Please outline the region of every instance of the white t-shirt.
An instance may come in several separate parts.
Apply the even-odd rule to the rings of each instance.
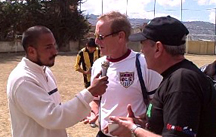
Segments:
[[[101,125],[101,129],[104,129],[107,125],[110,120],[109,121],[109,116],[127,116],[127,105],[131,103],[133,111],[134,112],[136,116],[138,116],[145,113],[146,109],[145,103],[143,101],[143,97],[139,80],[138,76],[135,62],[136,58],[136,52],[135,52],[131,50],[130,54],[125,58],[119,61],[110,62],[109,69],[108,67],[107,73],[109,84],[108,82],[108,87],[106,90],[105,94],[102,95],[101,104],[100,103],[101,108],[100,115],[101,119],[100,120]],[[156,89],[159,85],[162,79],[162,76],[156,72],[151,70],[147,69],[147,65],[145,60],[144,55],[140,55],[139,59],[141,67],[143,77],[147,91],[152,91]],[[105,55],[94,62],[92,69],[92,75],[91,79],[93,79],[97,73],[98,74],[101,70],[101,63],[108,59]]]
[[[7,92],[9,108],[11,118],[12,132],[12,137],[67,137],[65,128],[69,127],[77,123],[87,116],[90,112],[90,108],[89,103],[93,100],[93,96],[86,89],[77,94],[74,98],[67,102],[61,104],[60,95],[58,91],[55,79],[51,71],[48,67],[43,67],[36,64],[24,57],[20,63],[17,66],[11,73],[8,80],[7,88]]]

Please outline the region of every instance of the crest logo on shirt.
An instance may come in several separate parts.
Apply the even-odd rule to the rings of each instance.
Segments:
[[[128,88],[131,84],[132,86],[132,84],[134,81],[134,72],[120,72],[120,81],[121,85],[122,85],[126,88]]]

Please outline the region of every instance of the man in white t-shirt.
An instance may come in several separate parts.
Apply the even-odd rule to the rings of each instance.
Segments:
[[[99,78],[100,73],[96,76],[92,82],[91,86],[77,94],[74,98],[64,103],[61,103],[60,93],[58,91],[56,81],[53,74],[49,68],[53,66],[55,61],[55,58],[57,54],[56,46],[56,42],[54,37],[52,33],[48,28],[41,26],[33,26],[25,31],[22,38],[22,44],[26,53],[26,55],[11,73],[8,79],[7,90],[8,101],[10,114],[11,118],[12,132],[12,137],[67,137],[66,131],[65,129],[77,123],[86,117],[90,112],[90,108],[89,104],[93,99],[94,96],[102,95],[107,87],[107,77],[103,77]]]
[[[110,12],[99,17],[95,30],[96,42],[99,46],[101,50],[102,55],[106,55],[95,61],[92,68],[92,76],[95,77],[97,73],[101,71],[101,64],[105,61],[109,61],[109,67],[107,71],[108,81],[108,87],[105,94],[101,96],[100,100],[96,99],[90,104],[92,111],[91,116],[85,120],[90,123],[96,120],[98,113],[99,115],[100,131],[98,132],[97,137],[106,137],[111,135],[107,133],[107,128],[109,121],[110,123],[109,116],[127,116],[127,105],[130,103],[136,116],[143,116],[146,110],[146,106],[144,102],[135,62],[137,53],[127,47],[128,38],[130,34],[131,30],[131,26],[126,16],[118,12]],[[139,58],[141,71],[142,71],[142,76],[144,80],[147,91],[148,92],[155,90],[158,86],[162,78],[159,74],[154,71],[147,69],[145,58],[142,54]]]

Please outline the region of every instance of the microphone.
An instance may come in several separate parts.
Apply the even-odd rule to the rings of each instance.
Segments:
[[[106,76],[108,67],[109,67],[110,63],[110,62],[106,60],[101,63],[102,72],[101,77],[104,76]],[[94,128],[97,126],[95,123],[90,123],[90,125],[93,129]],[[100,116],[101,118],[100,110],[101,112],[100,108],[101,109],[99,106],[99,120],[100,118],[101,120]],[[100,121],[100,120],[99,121],[99,128],[101,124]],[[100,96],[100,102],[102,97],[103,96]]]
[[[107,70],[110,64],[110,62],[106,60],[101,63],[101,67],[102,67],[102,73],[101,76],[106,76],[107,73]],[[93,128],[97,127],[97,125],[95,124],[95,122],[92,123],[90,123],[90,125]],[[100,116],[100,110],[99,110],[99,120],[101,116]],[[100,125],[100,121],[99,121],[99,125]],[[101,100],[101,97],[100,97],[100,100]],[[99,108],[100,109],[100,108]]]
[[[109,67],[110,63],[109,61],[105,60],[106,61],[102,62],[101,66],[102,68],[102,72],[101,76],[106,76],[108,67]]]

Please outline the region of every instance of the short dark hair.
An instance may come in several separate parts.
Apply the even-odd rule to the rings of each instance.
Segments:
[[[34,26],[29,28],[23,33],[22,38],[22,45],[25,51],[27,52],[27,48],[30,46],[36,47],[37,43],[37,41],[40,35],[43,34],[50,33],[52,34],[51,30],[44,26]]]
[[[97,47],[96,42],[95,44],[95,39],[93,38],[89,38],[87,41],[87,46],[90,47]]]

